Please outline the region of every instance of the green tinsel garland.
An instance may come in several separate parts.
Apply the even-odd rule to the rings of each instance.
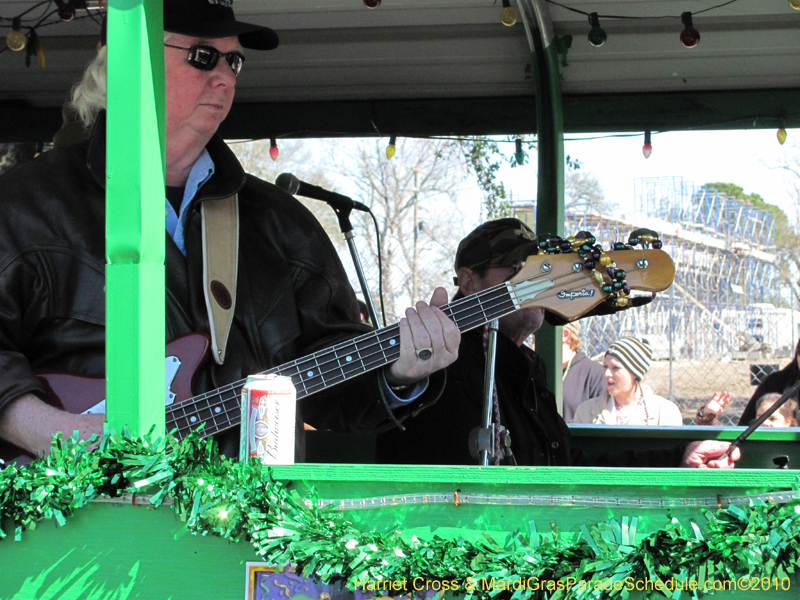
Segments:
[[[393,580],[408,579],[478,581],[494,577],[495,582],[534,578],[540,581],[573,579],[584,584],[556,591],[520,587],[511,598],[586,599],[628,597],[626,589],[598,589],[585,582],[637,580],[666,581],[674,577],[680,581],[733,580],[743,576],[777,578],[793,576],[800,561],[800,500],[780,505],[757,502],[745,508],[733,507],[703,512],[707,520],[705,534],[692,520],[687,528],[673,517],[664,527],[636,544],[616,520],[581,527],[583,534],[577,542],[553,529],[552,536],[539,534],[531,520],[526,531],[515,531],[501,544],[486,535],[480,542],[434,536],[429,540],[407,539],[399,531],[363,532],[329,510],[307,506],[298,495],[271,478],[270,471],[257,464],[243,464],[220,457],[212,441],[192,435],[180,441],[106,434],[92,452],[82,440],[56,438],[50,456],[24,467],[0,470],[0,522],[13,522],[16,540],[41,520],[54,518],[62,526],[72,512],[98,496],[157,489],[150,502],[159,506],[168,496],[189,530],[252,543],[263,560],[273,565],[296,563],[298,573],[327,582],[340,581],[352,590],[355,580]],[[466,598],[488,599],[500,593],[498,588],[466,590]],[[8,535],[0,529],[0,540]]]

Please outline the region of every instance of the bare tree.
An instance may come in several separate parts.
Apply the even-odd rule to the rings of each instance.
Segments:
[[[601,182],[594,172],[582,170],[569,170],[565,177],[565,209],[582,213],[610,214],[614,211],[615,205],[605,199],[605,194]]]
[[[270,146],[269,140],[254,140],[228,143],[247,172],[268,182],[274,182],[281,173],[290,172],[303,181],[328,188],[332,184],[326,176],[323,162],[314,157],[311,144],[306,140],[279,140],[279,153],[278,160],[273,160],[269,154]],[[343,248],[344,244],[336,216],[329,206],[316,201],[298,197],[299,201],[309,208],[337,246]]]
[[[479,214],[464,215],[457,202],[468,173],[462,150],[459,145],[447,140],[413,139],[399,139],[396,145],[396,153],[391,160],[386,159],[386,140],[359,140],[351,156],[336,161],[338,169],[355,191],[353,196],[371,208],[378,223],[382,255],[382,284],[388,322],[393,322],[402,316],[398,311],[413,301],[427,298],[434,288],[451,282],[453,261],[457,242],[479,221]],[[373,223],[367,215],[358,215],[362,218],[354,226],[357,234],[365,240],[371,260],[377,265],[378,247]],[[372,280],[377,280],[377,274],[372,272]]]
[[[791,220],[780,210],[780,215],[776,215],[776,238],[778,258],[777,264],[781,278],[785,284],[790,286],[792,294],[793,309],[797,307],[800,297],[800,235],[797,234],[800,230],[800,146],[795,142],[791,147],[790,151],[784,154],[784,160],[777,166],[787,174],[787,185],[792,201],[793,216]]]

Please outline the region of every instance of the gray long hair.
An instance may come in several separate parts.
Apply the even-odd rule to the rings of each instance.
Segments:
[[[103,45],[98,52],[97,56],[89,63],[80,82],[75,85],[72,91],[69,107],[87,130],[91,129],[96,118],[100,111],[106,109],[106,92],[107,46]],[[169,32],[164,32],[165,43],[173,34]]]
[[[106,78],[107,56],[107,46],[103,45],[98,52],[96,56],[88,65],[80,82],[76,84],[73,88],[69,105],[71,109],[87,130],[91,128],[99,112],[106,108]]]

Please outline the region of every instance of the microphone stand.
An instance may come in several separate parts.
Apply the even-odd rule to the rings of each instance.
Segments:
[[[381,324],[378,318],[371,294],[365,277],[363,268],[354,240],[353,226],[350,221],[351,208],[340,208],[332,206],[339,222],[341,232],[343,233],[347,242],[364,298],[370,317],[371,322],[375,328],[379,328]]]
[[[500,434],[492,423],[492,415],[495,372],[495,357],[498,326],[498,320],[494,319],[489,323],[483,396],[484,400],[482,413],[483,417],[482,427],[477,427],[470,432],[469,440],[473,457],[477,455],[480,466],[488,466],[490,457],[494,457],[495,447],[495,436]]]

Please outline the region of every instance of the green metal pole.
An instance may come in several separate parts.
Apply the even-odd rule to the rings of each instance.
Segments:
[[[531,27],[533,46],[531,60],[535,90],[537,125],[538,173],[537,208],[537,234],[546,233],[564,236],[564,160],[563,117],[558,54],[549,19],[543,16],[541,7],[536,7],[537,27]],[[562,328],[545,324],[536,333],[536,351],[545,360],[548,377],[548,386],[556,395],[559,410],[562,410]]]
[[[165,425],[165,347],[164,110],[163,0],[110,0],[108,10],[107,141],[106,193],[107,203],[106,230],[106,371],[107,419],[111,428],[119,432],[126,425],[134,435],[142,435],[154,426],[156,436],[163,436]]]

